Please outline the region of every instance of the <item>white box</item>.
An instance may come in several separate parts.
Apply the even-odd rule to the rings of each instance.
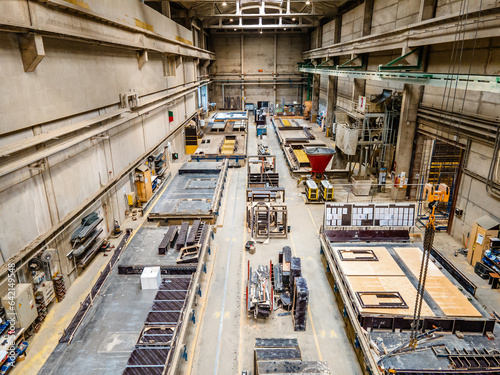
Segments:
[[[158,289],[161,283],[161,273],[159,265],[154,267],[145,267],[141,275],[141,289]]]

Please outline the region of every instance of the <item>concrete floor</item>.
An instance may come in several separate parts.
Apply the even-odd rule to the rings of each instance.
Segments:
[[[277,155],[277,168],[280,175],[280,185],[285,187],[291,230],[288,239],[272,239],[268,245],[258,244],[256,253],[252,255],[244,251],[244,244],[249,237],[245,227],[245,200],[246,168],[231,169],[229,173],[211,256],[207,260],[208,272],[201,277],[202,293],[196,312],[196,324],[190,324],[186,339],[187,361],[183,361],[179,373],[190,374],[241,374],[242,370],[253,371],[253,350],[255,338],[260,337],[298,338],[304,360],[326,360],[333,374],[361,374],[361,370],[344,330],[344,324],[333,295],[319,252],[318,230],[323,219],[323,205],[306,205],[294,178],[289,174],[273,128],[268,126],[268,136],[261,140],[257,139],[255,126],[250,124],[248,138],[248,155],[257,154],[257,142],[268,144],[271,154]],[[306,332],[293,332],[291,316],[278,316],[279,310],[266,320],[256,320],[246,316],[244,301],[247,273],[247,260],[253,266],[277,262],[279,250],[286,245],[291,246],[293,255],[301,257],[303,274],[311,291]],[[70,288],[64,300],[52,308],[39,333],[31,341],[26,360],[17,365],[12,374],[36,374],[54,349],[62,333],[109,259],[100,254]],[[500,310],[500,298],[497,290],[491,290],[485,281],[475,275],[463,256],[454,257],[453,250],[461,245],[445,234],[438,234],[434,244],[465,274],[478,286],[477,297],[481,304],[487,305],[488,309]],[[320,129],[313,124],[313,133],[330,147],[334,142],[325,138]],[[145,218],[135,221],[128,220],[121,226],[137,229]],[[173,177],[182,163],[171,164]],[[391,198],[382,196],[383,200]]]
[[[245,202],[246,168],[230,170],[230,181],[226,190],[227,202],[222,228],[218,228],[214,243],[217,253],[213,266],[213,273],[207,292],[199,302],[204,311],[196,331],[190,338],[188,360],[185,366],[185,374],[240,374],[242,370],[253,371],[253,348],[256,337],[298,338],[304,360],[326,360],[333,374],[361,374],[361,370],[345,333],[343,320],[338,309],[321,260],[318,233],[323,214],[323,205],[305,205],[301,194],[287,168],[274,131],[269,124],[268,135],[261,141],[257,139],[255,125],[249,125],[248,155],[256,154],[258,141],[268,145],[271,153],[277,156],[277,168],[280,175],[280,186],[285,186],[291,232],[288,239],[271,239],[270,244],[258,244],[256,253],[252,255],[244,251],[244,244],[249,237],[245,227]],[[246,316],[244,303],[248,260],[252,266],[267,265],[271,259],[275,264],[278,260],[278,253],[284,246],[291,246],[293,255],[301,257],[303,274],[307,280],[310,293],[309,311],[306,332],[294,332],[291,316],[278,316],[279,310],[275,312],[266,320],[257,320]],[[327,145],[334,145],[330,139]]]

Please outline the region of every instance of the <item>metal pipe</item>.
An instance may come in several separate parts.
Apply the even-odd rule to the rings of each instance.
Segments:
[[[486,189],[487,193],[497,199],[500,199],[500,190],[495,188],[493,185],[493,181],[495,172],[495,168],[498,168],[498,163],[499,161],[498,156],[500,148],[500,126],[498,126],[496,135],[495,144],[493,155],[490,165],[487,179],[486,184]]]
[[[365,148],[365,169],[364,176],[367,176],[368,174],[368,167],[367,169],[368,163],[367,165],[368,159],[369,148],[367,145]]]
[[[222,97],[223,101],[222,106],[224,109],[225,103],[224,88],[224,84],[221,85],[222,89]]]

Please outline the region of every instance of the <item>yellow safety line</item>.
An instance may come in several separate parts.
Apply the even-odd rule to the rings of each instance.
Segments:
[[[317,232],[320,233],[318,226],[317,226],[314,218],[311,211],[310,210],[309,206],[306,205],[308,211],[311,219],[315,227],[316,229],[317,227]]]
[[[238,374],[241,374],[242,370],[242,365],[241,360],[243,356],[242,353],[242,335],[243,321],[245,314],[245,310],[246,306],[243,305],[243,299],[241,303],[239,335],[238,368]],[[241,296],[242,300],[245,292],[244,289],[245,289],[244,285],[245,261],[246,249],[244,252],[243,250],[242,263],[241,286]],[[243,243],[246,244],[247,228],[247,217],[245,212],[244,228]]]
[[[312,315],[310,309],[310,302],[308,305],[308,312],[309,318],[313,332],[315,343],[318,354],[319,360],[321,361],[323,360],[318,341],[318,339],[313,321]],[[293,236],[290,232],[290,237],[294,256],[297,256],[297,254],[293,239]]]

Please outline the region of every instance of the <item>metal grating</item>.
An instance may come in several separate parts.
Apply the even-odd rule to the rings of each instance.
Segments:
[[[139,347],[134,350],[131,354],[127,364],[128,367],[137,366],[147,366],[151,367],[156,366],[163,367],[170,351],[170,348],[159,348]]]
[[[192,293],[192,275],[188,276],[169,276],[162,281],[144,325],[136,345],[136,349],[132,352],[123,375],[163,374],[164,369],[169,367],[170,355],[175,346],[178,329],[183,319],[186,301],[190,293]]]

